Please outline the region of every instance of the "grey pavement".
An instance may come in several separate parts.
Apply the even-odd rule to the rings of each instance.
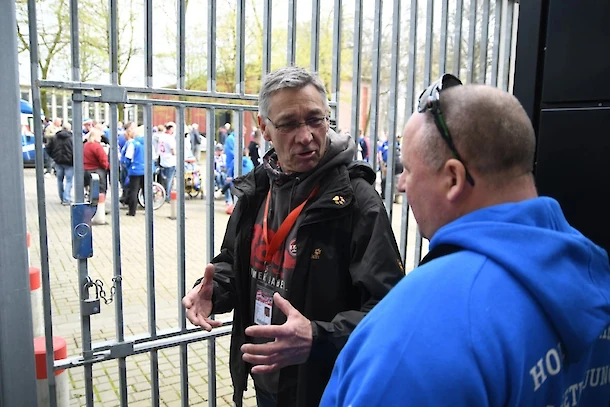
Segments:
[[[77,262],[72,256],[70,218],[70,208],[61,205],[57,192],[56,178],[44,178],[49,255],[50,283],[51,287],[53,334],[67,339],[69,357],[81,355],[81,335]],[[147,314],[147,289],[145,245],[145,211],[140,209],[135,217],[125,216],[126,208],[119,211],[120,233],[121,268],[123,276],[123,301],[125,337],[148,333]],[[153,213],[155,281],[156,285],[156,325],[158,330],[178,328],[180,300],[178,293],[177,244],[177,221],[169,219],[170,207],[168,203]],[[205,228],[205,199],[185,199],[185,241],[186,289],[202,274],[207,258]],[[109,224],[93,226],[94,255],[88,262],[89,276],[103,281],[108,293],[113,275],[113,255],[111,217],[115,214],[107,214],[106,219]],[[188,360],[189,406],[208,405],[208,389],[207,342],[203,341],[188,345]],[[159,351],[160,406],[181,406],[179,347]],[[150,359],[148,353],[127,357],[127,379],[129,406],[148,406],[152,405],[150,389]],[[119,372],[116,360],[93,364],[94,401],[97,406],[119,406]],[[38,204],[35,169],[24,169],[24,187],[26,203],[27,228],[33,238],[30,250],[31,266],[40,267]],[[217,338],[216,362],[217,406],[231,406],[232,387],[229,372],[229,336]],[[102,303],[101,313],[91,317],[91,333],[93,343],[115,339],[115,304],[106,305]],[[70,380],[71,406],[85,405],[84,368],[76,367],[67,370]],[[217,252],[221,244],[228,217],[223,200],[216,200],[214,214],[214,241]],[[399,241],[401,205],[394,205],[393,227]],[[245,406],[257,405],[251,385],[245,396]],[[413,242],[415,235],[415,221],[409,221],[409,242]],[[230,315],[224,315],[217,318],[230,320]],[[412,267],[412,254],[406,263]],[[110,197],[105,204],[110,205]]]

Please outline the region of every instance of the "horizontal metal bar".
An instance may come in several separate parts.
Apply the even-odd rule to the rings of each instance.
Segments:
[[[137,341],[126,337],[126,341],[134,341],[132,356],[135,355],[191,343],[203,340],[229,335],[232,330],[232,323],[227,323],[222,326],[214,329],[210,333],[199,328],[193,328],[177,335],[167,336],[158,335],[158,337],[153,339],[149,336],[145,339],[141,338]],[[93,356],[86,359],[81,356],[74,357],[55,361],[54,370],[66,369],[115,359],[119,357],[125,357],[119,353],[113,351],[113,347],[120,347],[125,345],[116,343],[113,345],[106,345],[92,348]]]
[[[247,111],[258,111],[258,105],[249,105],[227,104],[203,102],[181,101],[158,99],[146,99],[130,98],[127,103],[128,104],[144,105],[151,104],[154,106],[188,107],[199,108],[214,108],[224,110],[231,110],[238,111],[242,110]]]
[[[243,94],[219,92],[215,92],[191,90],[183,90],[163,88],[157,88],[122,86],[121,87],[130,93],[151,94],[157,94],[175,96],[185,96],[209,98],[239,100],[258,101],[258,95],[252,94]],[[60,81],[38,80],[40,88],[55,88],[65,90],[98,91],[103,88],[107,88],[112,85],[104,84],[64,81]]]

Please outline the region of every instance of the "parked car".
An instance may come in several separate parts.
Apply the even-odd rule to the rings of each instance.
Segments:
[[[30,167],[35,165],[35,138],[33,132],[33,109],[30,103],[22,99],[20,102],[21,122],[21,129],[20,133],[22,144],[22,149],[24,166],[28,166]]]

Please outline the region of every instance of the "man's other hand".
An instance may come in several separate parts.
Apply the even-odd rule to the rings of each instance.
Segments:
[[[249,337],[272,338],[276,340],[263,344],[242,344],[243,360],[255,365],[251,371],[256,374],[273,372],[287,366],[301,364],[307,361],[310,354],[312,343],[312,333],[311,322],[306,318],[278,293],[274,293],[275,306],[287,316],[287,321],[281,325],[256,325],[246,328],[245,332]]]

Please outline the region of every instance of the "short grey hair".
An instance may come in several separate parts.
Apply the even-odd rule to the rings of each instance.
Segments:
[[[317,74],[300,67],[290,66],[278,69],[266,75],[263,81],[259,94],[259,115],[264,118],[268,118],[269,105],[271,96],[277,91],[288,88],[299,89],[311,84],[318,90],[323,101],[327,109],[329,108],[326,89],[321,79]]]

